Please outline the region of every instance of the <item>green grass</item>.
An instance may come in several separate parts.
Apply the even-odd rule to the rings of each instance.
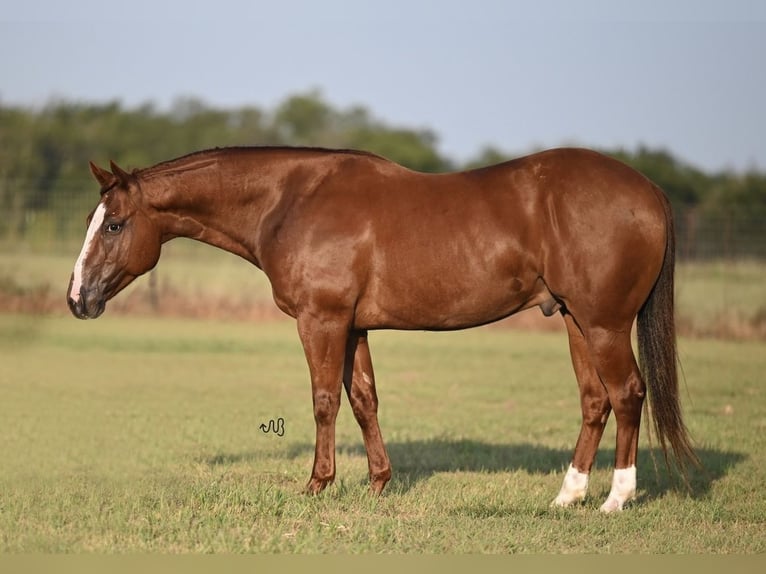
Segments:
[[[381,407],[381,423],[395,473],[382,497],[369,496],[361,436],[345,399],[338,420],[337,482],[317,498],[300,494],[312,467],[314,429],[307,369],[293,322],[235,323],[109,316],[83,323],[70,318],[0,315],[0,453],[0,552],[186,553],[191,552],[309,552],[668,553],[761,553],[766,551],[766,438],[765,343],[681,339],[680,348],[686,376],[686,418],[708,472],[694,475],[690,494],[663,473],[655,474],[644,435],[640,459],[638,501],[621,514],[604,516],[597,511],[610,485],[615,427],[608,425],[586,503],[567,510],[548,508],[558,490],[579,428],[579,402],[564,335],[484,328],[455,333],[371,333]],[[258,425],[281,416],[285,419],[285,436],[262,433]]]

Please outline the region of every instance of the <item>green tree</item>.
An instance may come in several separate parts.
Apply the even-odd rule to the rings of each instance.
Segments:
[[[392,125],[375,117],[365,106],[355,105],[341,110],[325,100],[317,89],[291,95],[270,111],[252,105],[235,109],[216,108],[195,97],[179,98],[165,111],[150,102],[128,109],[119,102],[89,103],[54,100],[39,109],[0,105],[0,238],[24,238],[41,221],[48,222],[57,238],[81,232],[83,212],[94,203],[96,189],[88,170],[88,160],[103,164],[113,159],[126,168],[142,167],[205,148],[235,145],[294,145],[361,149],[376,153],[417,171],[434,172],[473,168],[499,163],[513,156],[496,147],[487,145],[465,164],[457,164],[438,151],[438,135],[431,130]],[[676,212],[685,253],[703,253],[697,231],[706,225],[718,231],[720,237],[731,237],[732,252],[745,250],[732,238],[745,236],[749,252],[766,258],[766,174],[760,171],[707,173],[685,162],[666,150],[641,147],[635,150],[601,150],[633,166],[662,187],[669,196]]]
[[[636,152],[632,153],[621,150],[605,152],[630,165],[645,175],[663,189],[675,206],[694,206],[699,204],[705,194],[709,191],[710,183],[710,178],[699,170],[678,160],[669,151],[662,149],[650,149],[641,145]]]
[[[308,93],[291,96],[277,108],[274,118],[275,132],[281,142],[291,145],[322,145],[331,138],[335,113],[328,104],[324,102],[317,90]]]
[[[512,158],[510,156],[495,146],[488,145],[483,147],[476,156],[468,161],[465,166],[466,169],[474,169],[493,165],[501,163]]]

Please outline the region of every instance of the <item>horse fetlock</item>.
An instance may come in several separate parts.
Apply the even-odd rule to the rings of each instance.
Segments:
[[[574,503],[584,500],[587,493],[589,475],[580,471],[570,464],[564,479],[560,492],[551,504],[551,506],[566,507]]]
[[[393,474],[390,467],[382,471],[376,473],[370,472],[370,489],[373,493],[377,495],[381,494]]]
[[[321,478],[312,476],[305,488],[304,492],[309,495],[317,495],[320,493],[329,485],[334,481],[334,476],[327,478]]]
[[[377,495],[381,495],[383,491],[389,480],[388,478],[383,479],[381,478],[373,478],[370,482],[370,490],[373,494]]]
[[[606,501],[600,508],[601,512],[609,513],[610,512],[621,511],[626,503],[635,498],[636,492],[636,467],[632,466],[624,469],[615,469],[611,489]]]

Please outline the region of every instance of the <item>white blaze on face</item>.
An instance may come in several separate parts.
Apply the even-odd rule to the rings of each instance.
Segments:
[[[102,202],[95,210],[87,231],[83,246],[78,258],[75,263],[73,274],[73,279],[71,289],[69,295],[72,300],[79,301],[80,295],[80,291],[83,281],[83,269],[85,261],[91,250],[98,233],[102,226],[105,218],[106,208]]]

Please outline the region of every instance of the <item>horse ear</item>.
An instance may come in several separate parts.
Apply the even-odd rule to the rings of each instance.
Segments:
[[[112,172],[122,185],[126,185],[128,183],[132,176],[117,165],[114,161],[110,161],[110,165]]]
[[[90,170],[91,172],[103,189],[111,185],[115,180],[115,176],[107,170],[103,169],[96,165],[92,162],[89,162]]]

